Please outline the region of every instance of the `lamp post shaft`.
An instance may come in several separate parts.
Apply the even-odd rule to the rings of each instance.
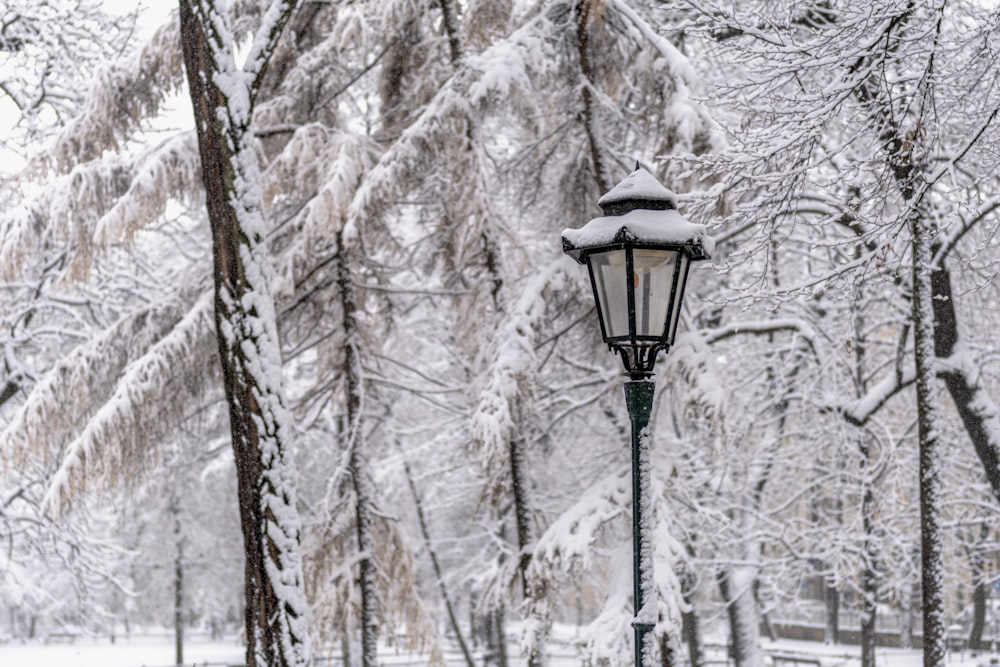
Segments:
[[[655,385],[650,379],[637,379],[625,383],[626,402],[631,423],[632,476],[633,504],[633,567],[635,616],[633,620],[636,667],[652,664],[653,650],[653,637],[651,632],[656,622],[658,610],[655,595],[653,565],[653,546],[649,522],[651,518],[650,457],[650,440],[648,427]]]

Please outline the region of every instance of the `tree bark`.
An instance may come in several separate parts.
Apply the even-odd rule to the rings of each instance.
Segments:
[[[875,499],[870,478],[873,461],[871,448],[867,441],[862,439],[860,446],[862,458],[861,466],[862,486],[861,511],[862,515],[864,563],[861,574],[861,625],[860,629],[861,657],[861,667],[875,667],[876,655],[876,631],[878,584],[877,560],[878,556],[874,530]]]
[[[703,667],[704,658],[701,643],[699,620],[695,606],[695,589],[696,581],[694,576],[691,572],[685,571],[680,574],[680,580],[683,599],[689,610],[682,612],[681,619],[682,623],[681,630],[682,640],[687,647],[688,661],[689,667]],[[691,557],[695,555],[693,540],[686,545],[687,550]]]
[[[988,566],[986,557],[982,549],[989,535],[989,523],[983,522],[980,526],[979,540],[971,547],[970,556],[973,586],[973,616],[969,639],[969,647],[976,650],[982,646],[982,639],[985,627],[987,606],[990,592]]]
[[[835,644],[839,643],[839,624],[840,594],[838,589],[830,581],[824,582],[824,593],[826,613],[826,619],[824,635],[824,642],[827,644]]]
[[[595,0],[579,0],[576,10],[577,44],[581,76],[582,121],[589,145],[594,176],[599,190],[603,193],[610,189],[611,184],[604,158],[604,151],[600,141],[592,89],[593,68],[590,57],[589,40],[589,31],[594,20]]]
[[[763,658],[760,651],[760,633],[752,587],[753,575],[748,572],[741,572],[736,568],[730,568],[718,573],[718,583],[721,596],[726,605],[730,624],[732,658],[736,667],[763,667]]]
[[[910,221],[912,256],[912,311],[916,373],[917,406],[919,453],[919,485],[921,540],[921,582],[923,617],[923,667],[943,667],[946,651],[944,625],[943,573],[940,516],[940,501],[942,485],[941,459],[942,455],[937,424],[938,420],[933,393],[934,369],[934,319],[932,307],[930,224],[918,209],[912,212]]]
[[[363,433],[361,360],[358,356],[357,304],[350,272],[351,254],[345,244],[344,234],[341,229],[336,236],[338,255],[336,262],[337,280],[341,300],[342,324],[344,338],[342,374],[346,381],[346,410],[347,422],[345,432],[347,438],[348,460],[355,497],[356,525],[359,552],[358,575],[361,603],[361,663],[363,667],[374,667],[377,663],[377,641],[379,629],[378,609],[379,605],[376,578],[377,567],[374,557],[374,489],[370,479],[369,465],[364,445]]]
[[[300,529],[290,462],[287,453],[290,430],[284,400],[274,303],[270,288],[262,195],[250,121],[254,98],[275,43],[295,4],[277,2],[265,15],[259,51],[247,58],[247,69],[236,73],[230,50],[232,38],[226,31],[225,17],[208,0],[180,0],[181,47],[194,111],[213,247],[216,329],[236,467],[241,524],[245,550],[245,621],[248,665],[267,667],[309,664],[309,652],[300,545]]]
[[[184,665],[184,566],[183,562],[184,554],[184,541],[179,508],[174,504],[171,510],[174,515],[174,535],[176,548],[174,574],[174,620],[175,642],[175,665]]]
[[[682,635],[688,650],[688,659],[690,667],[703,667],[703,656],[701,647],[697,613],[693,610],[682,613]]]
[[[1000,450],[990,437],[991,428],[1000,423],[995,410],[984,409],[984,390],[970,375],[970,368],[960,358],[957,363],[949,364],[938,371],[938,375],[943,381],[956,407],[965,429],[971,440],[995,499],[1000,503]],[[949,359],[954,353],[959,342],[957,319],[952,290],[951,277],[944,258],[940,258],[931,274],[932,301],[934,318],[934,354],[941,359]],[[935,245],[931,252],[936,255],[940,247]]]

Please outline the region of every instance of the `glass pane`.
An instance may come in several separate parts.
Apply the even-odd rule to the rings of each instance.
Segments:
[[[607,337],[627,336],[629,332],[628,321],[628,311],[625,254],[624,249],[590,254],[590,267],[594,281],[595,294]]]
[[[664,336],[671,291],[675,273],[675,264],[678,252],[669,250],[635,249],[633,253],[634,283],[636,290],[636,334],[640,337],[651,337],[660,338]]]
[[[670,321],[672,329],[669,333],[670,337],[668,342],[672,344],[678,326],[680,309],[690,262],[689,258],[685,255],[681,254],[681,262],[679,275],[677,280],[678,282],[675,292],[673,304],[673,313]]]

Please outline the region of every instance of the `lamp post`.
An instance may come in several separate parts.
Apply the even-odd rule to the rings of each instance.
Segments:
[[[690,263],[710,258],[715,241],[707,235],[705,226],[688,222],[676,210],[676,196],[656,180],[648,171],[638,167],[597,202],[605,214],[578,229],[565,229],[562,235],[564,252],[588,267],[603,339],[620,356],[628,379],[624,386],[627,407],[631,423],[633,551],[635,666],[652,665],[653,639],[649,634],[657,620],[649,510],[651,506],[649,421],[654,391],[653,368],[659,351],[668,351],[674,340]]]

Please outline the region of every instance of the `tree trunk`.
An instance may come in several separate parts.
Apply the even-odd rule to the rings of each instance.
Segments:
[[[932,307],[930,222],[917,210],[912,213],[910,223],[912,238],[912,310],[916,372],[917,407],[919,452],[919,485],[921,537],[921,582],[923,617],[923,667],[943,667],[946,651],[944,617],[942,548],[940,529],[940,502],[942,483],[942,466],[937,414],[933,390],[934,376],[934,317]]]
[[[508,659],[506,646],[505,613],[504,606],[501,604],[489,611],[486,620],[487,625],[486,636],[486,653],[484,657],[484,665],[491,665],[495,667],[508,667]]]
[[[184,550],[184,540],[182,531],[180,511],[175,502],[172,506],[171,511],[174,516],[174,533],[176,549],[174,568],[174,621],[175,643],[175,665],[184,665],[184,568],[183,564]]]
[[[730,624],[732,655],[736,667],[763,667],[764,663],[760,648],[759,626],[752,587],[754,574],[746,568],[732,567],[719,573],[718,582],[720,593],[727,606],[727,611]]]
[[[875,500],[870,477],[873,460],[871,449],[867,439],[863,435],[860,446],[862,458],[861,464],[862,488],[861,511],[862,515],[864,564],[861,574],[861,625],[860,629],[861,657],[861,667],[875,667],[876,629],[878,592],[877,549],[874,527]]]
[[[377,642],[379,627],[374,534],[374,490],[370,477],[369,466],[364,444],[363,421],[361,400],[363,395],[361,364],[358,354],[357,304],[350,272],[350,253],[345,244],[343,231],[339,231],[336,236],[338,255],[336,262],[338,288],[341,297],[342,325],[344,335],[342,375],[346,380],[346,430],[348,459],[355,496],[356,524],[359,554],[359,583],[361,603],[361,667],[374,667],[377,663]]]
[[[605,161],[605,152],[600,138],[592,89],[593,71],[589,46],[589,33],[594,17],[592,13],[602,11],[603,5],[595,0],[580,0],[577,5],[576,28],[578,53],[581,77],[582,122],[588,141],[592,166],[596,183],[601,193],[607,192],[612,184]]]
[[[409,464],[401,448],[399,448],[404,472],[414,503],[414,508],[417,515],[418,525],[429,557],[440,594],[444,603],[449,622],[455,635],[467,667],[475,667],[474,662],[460,626],[447,588],[439,561],[431,539],[428,524],[424,512],[422,499],[417,490]]]
[[[668,633],[663,632],[658,635],[658,641],[660,653],[660,659],[661,667],[682,667],[678,659],[678,653],[675,648],[675,644]]]
[[[860,639],[861,667],[875,667],[876,630],[878,589],[878,574],[877,570],[878,548],[874,532],[876,507],[873,489],[874,472],[873,468],[877,461],[872,450],[872,440],[861,426],[858,435],[860,494],[860,508],[862,527],[862,546],[863,562],[860,577]],[[854,347],[855,364],[854,368],[857,399],[861,399],[867,392],[866,358],[868,349],[865,318],[860,308],[856,315],[854,325],[856,343]],[[862,253],[860,247],[857,251],[858,258]]]
[[[180,0],[181,47],[194,111],[213,247],[216,327],[225,393],[230,419],[245,556],[245,622],[248,664],[260,667],[303,665],[309,663],[308,630],[300,548],[300,529],[292,471],[287,452],[291,432],[285,406],[274,303],[269,284],[270,269],[259,172],[250,122],[256,91],[273,47],[294,6],[277,2],[266,14],[265,31],[254,44],[260,50],[246,61],[255,70],[235,72],[226,20],[208,0]]]
[[[981,648],[986,619],[986,614],[990,591],[987,561],[982,549],[989,535],[989,524],[983,522],[980,526],[979,540],[973,545],[970,555],[970,563],[974,587],[973,594],[973,616],[969,639],[969,647],[976,650]]]
[[[905,594],[906,597],[902,600],[900,611],[900,648],[907,649],[912,649],[914,645],[913,639],[914,635],[913,630],[914,622],[913,599],[915,597],[912,590],[908,590]]]
[[[687,647],[689,667],[703,667],[703,657],[700,639],[699,621],[694,604],[694,589],[695,583],[694,576],[688,572],[684,572],[681,579],[683,600],[690,610],[682,612],[681,618],[682,622],[681,632],[683,640]],[[694,555],[693,549],[689,548],[689,552]]]
[[[826,620],[824,634],[824,642],[827,644],[835,644],[839,643],[839,624],[840,594],[836,586],[827,581],[824,584],[824,596],[826,615]]]

